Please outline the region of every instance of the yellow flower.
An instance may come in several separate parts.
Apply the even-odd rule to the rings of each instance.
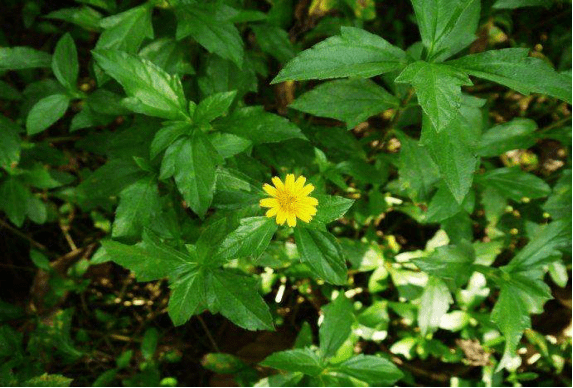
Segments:
[[[287,174],[284,184],[279,177],[272,177],[273,186],[264,183],[263,188],[271,197],[260,200],[260,207],[271,208],[266,212],[266,216],[270,218],[276,216],[276,220],[277,224],[282,225],[287,222],[288,226],[292,227],[296,226],[296,217],[307,223],[310,222],[312,218],[316,213],[317,199],[307,196],[315,189],[311,183],[305,186],[306,177],[300,176],[295,180],[294,174]]]

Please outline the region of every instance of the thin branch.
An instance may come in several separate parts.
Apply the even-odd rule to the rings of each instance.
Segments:
[[[214,349],[218,352],[220,352],[220,349],[219,349],[217,344],[211,334],[207,326],[204,321],[200,315],[198,315],[196,316],[206,333],[208,338],[210,341]]]
[[[11,225],[4,221],[5,220],[0,219],[0,226],[7,229],[13,233],[14,234],[26,240],[32,245],[41,250],[46,251],[48,250],[47,247],[40,243],[34,240],[30,237],[23,233],[17,229],[13,228]]]

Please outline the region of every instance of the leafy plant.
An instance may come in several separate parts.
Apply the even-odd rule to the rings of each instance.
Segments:
[[[570,360],[571,337],[559,331],[548,338],[536,315],[568,307],[559,290],[570,289],[571,227],[571,61],[570,24],[560,18],[571,4],[533,1],[419,0],[397,4],[352,0],[322,1],[154,0],[129,2],[78,0],[76,7],[59,9],[41,1],[28,1],[21,9],[23,26],[0,35],[0,193],[0,227],[27,244],[23,257],[34,273],[31,301],[25,312],[13,304],[22,298],[8,297],[0,331],[0,377],[5,385],[69,385],[68,370],[91,358],[100,359],[98,374],[79,381],[93,386],[206,384],[208,377],[231,374],[239,385],[437,385],[570,384],[562,372]],[[252,357],[241,356],[230,341],[217,345],[226,325],[240,331],[297,332],[293,342]],[[208,338],[191,360],[203,373],[190,382],[171,370],[185,347],[172,338],[198,329]],[[559,21],[538,36],[529,29],[540,12]],[[42,38],[43,46],[31,47],[25,33]],[[134,296],[147,286],[154,289],[140,299]],[[135,313],[135,306],[150,306],[145,314]],[[7,267],[17,269],[24,264],[9,260]],[[107,324],[105,332],[85,326]]]

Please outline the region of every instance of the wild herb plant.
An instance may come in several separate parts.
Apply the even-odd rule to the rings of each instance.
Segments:
[[[362,386],[436,384],[442,385],[571,384],[562,371],[570,367],[571,335],[544,336],[531,320],[561,288],[570,290],[571,244],[571,31],[561,14],[570,15],[570,3],[523,0],[413,0],[408,3],[349,0],[328,1],[154,0],[146,1],[77,0],[75,7],[58,9],[40,0],[26,2],[20,11],[25,30],[45,38],[41,46],[20,44],[23,39],[6,29],[0,36],[0,226],[8,241],[23,238],[33,246],[29,256],[51,289],[25,310],[4,302],[0,332],[0,383],[66,385],[72,382],[57,360],[72,366],[101,356],[87,329],[79,327],[72,339],[73,315],[85,315],[120,331],[121,316],[90,312],[98,297],[85,298],[98,268],[112,262],[130,271],[139,282],[156,282],[166,304],[139,324],[139,345],[115,354],[114,366],[101,374],[80,378],[79,384],[174,385],[178,380],[162,373],[164,362],[181,362],[156,351],[163,335],[150,323],[168,316],[159,329],[174,334],[199,321],[213,346],[202,361],[205,370],[233,375],[240,385]],[[203,317],[219,314],[246,331],[296,330],[294,345],[250,362],[220,349]],[[520,36],[523,20],[538,23],[537,12],[556,15],[556,26],[543,26],[548,55],[532,36]],[[301,304],[313,306],[313,314],[296,315]],[[39,230],[51,230],[54,237],[34,240]],[[17,329],[16,322],[30,322],[31,328]],[[6,7],[20,10],[15,0]]]

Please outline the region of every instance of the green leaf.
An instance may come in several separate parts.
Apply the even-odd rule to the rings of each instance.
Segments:
[[[143,356],[146,361],[151,361],[155,353],[159,339],[159,333],[157,329],[153,327],[146,329],[141,344],[141,351]]]
[[[120,201],[116,210],[116,214],[113,225],[112,234],[112,238],[136,238],[140,236],[144,227],[150,223],[158,214],[161,210],[159,194],[156,177],[152,176],[140,180],[125,188],[120,194]]]
[[[47,207],[45,203],[41,199],[34,195],[30,195],[26,200],[27,216],[34,222],[38,224],[44,224],[47,220]]]
[[[246,139],[229,133],[214,132],[210,134],[209,139],[219,154],[225,159],[231,157],[240,153],[248,149],[252,145],[251,141]]]
[[[61,20],[66,22],[75,24],[87,30],[98,31],[102,17],[102,14],[90,7],[82,6],[83,7],[64,8],[53,11],[44,16],[45,18],[50,19]]]
[[[141,44],[146,38],[154,38],[154,33],[151,19],[153,7],[151,3],[147,3],[140,6],[131,8],[124,12],[102,19],[99,24],[105,30],[100,36],[96,45],[96,50],[107,49],[114,49],[123,51],[134,54],[138,51]]]
[[[26,121],[26,127],[28,135],[33,135],[42,132],[61,118],[65,113],[68,107],[70,100],[68,96],[61,94],[54,94],[38,101],[32,108],[28,114]]]
[[[260,182],[255,180],[236,170],[219,168],[217,171],[216,184],[216,192],[214,198],[214,206],[218,208],[231,209],[244,209],[250,206],[257,205],[264,193],[261,188]]]
[[[256,36],[257,42],[262,51],[276,58],[279,62],[284,63],[288,61],[294,57],[296,53],[295,49],[289,38],[287,31],[277,26],[269,24],[254,24],[250,26]]]
[[[22,98],[22,93],[11,85],[5,82],[0,80],[0,99],[11,101],[15,101],[23,99]]]
[[[43,375],[34,377],[23,382],[23,385],[33,387],[69,387],[74,379],[68,378],[62,375],[54,374],[50,374],[44,373]]]
[[[354,321],[353,308],[352,304],[345,296],[342,291],[336,299],[322,308],[324,316],[324,319],[319,330],[319,334],[320,350],[322,357],[327,358],[334,356],[343,343],[347,340],[351,333],[351,327]]]
[[[485,157],[491,157],[500,155],[508,151],[516,149],[526,149],[535,144],[535,137],[532,135],[537,128],[537,124],[533,120],[525,118],[516,118],[508,122],[494,126],[485,132],[482,137],[479,145],[478,154]]]
[[[442,51],[447,51],[446,57],[456,53],[468,45],[476,39],[475,32],[478,25],[480,9],[480,2],[476,0],[463,0],[453,3],[447,0],[412,0],[412,4],[414,9],[423,44],[428,50],[428,55],[432,57]]]
[[[561,176],[553,188],[552,193],[543,206],[543,210],[549,213],[554,220],[561,219],[568,219],[571,213],[572,205],[571,201],[572,193],[572,187],[571,183],[572,179],[572,173],[571,168],[563,171]]]
[[[264,251],[278,228],[273,218],[263,217],[249,217],[240,220],[240,226],[227,236],[220,245],[212,260],[211,264],[219,264],[232,259],[243,257],[251,257],[256,260]]]
[[[78,0],[77,2],[90,5],[101,9],[111,13],[115,12],[117,7],[116,0]]]
[[[394,386],[396,382],[401,379],[404,375],[393,363],[384,358],[375,356],[361,354],[353,357],[336,366],[337,371],[365,382],[370,386]]]
[[[222,353],[207,353],[201,361],[201,364],[204,368],[217,373],[227,374],[231,374],[238,373],[242,370],[248,367],[241,359],[237,357],[230,354]]]
[[[400,102],[396,97],[390,94],[383,88],[370,80],[355,79],[337,80],[324,83],[296,99],[289,107],[304,112],[323,117],[333,118],[347,123],[347,128],[351,129],[368,118],[393,107],[398,107]]]
[[[48,353],[53,357],[58,358],[64,363],[73,363],[83,356],[84,352],[76,348],[71,336],[71,332],[73,309],[71,308],[64,310],[56,310],[49,322],[38,322],[34,331],[31,335],[27,348],[33,358],[39,357]]]
[[[456,60],[447,62],[450,65],[474,76],[502,84],[522,94],[538,93],[545,94],[561,99],[571,104],[572,100],[571,76],[558,73],[543,60],[538,58],[528,57],[529,49],[513,48],[497,50],[492,50],[466,56]]]
[[[192,271],[182,276],[170,285],[171,291],[168,308],[168,313],[174,325],[179,326],[185,323],[195,314],[199,313],[205,302],[205,279],[203,273],[199,271]]]
[[[407,192],[412,199],[423,200],[428,197],[435,183],[440,179],[438,167],[432,159],[426,147],[422,147],[419,142],[410,138],[401,132],[397,131],[397,136],[401,144],[399,159],[399,177],[400,187]]]
[[[227,218],[222,218],[215,220],[214,218],[210,218],[203,226],[201,233],[195,244],[198,257],[201,263],[211,260],[215,252],[228,233],[228,222]]]
[[[0,209],[4,211],[12,223],[18,227],[21,227],[25,219],[27,212],[27,202],[31,196],[31,194],[26,187],[25,187],[14,177],[10,177],[0,184]]]
[[[507,200],[502,196],[498,190],[491,187],[486,187],[482,192],[481,198],[481,202],[483,205],[486,218],[491,225],[493,226],[497,224],[504,212],[507,205]]]
[[[340,247],[334,236],[327,232],[319,230],[298,227],[294,229],[294,233],[297,246],[302,262],[308,265],[314,273],[322,278],[326,281],[333,284],[345,284],[347,272],[345,261]]]
[[[234,90],[228,92],[216,93],[206,98],[199,103],[194,113],[193,120],[195,122],[210,122],[219,117],[226,115],[238,91]]]
[[[530,314],[539,314],[543,312],[543,306],[546,301],[552,298],[550,287],[542,279],[544,271],[538,270],[508,273],[503,268],[499,270],[501,276],[494,279],[501,285],[501,291],[498,300],[491,313],[491,320],[497,325],[504,336],[506,342],[503,356],[496,369],[498,371],[504,368],[511,370],[515,369],[512,359],[516,357],[516,349],[524,330],[531,327]]]
[[[555,261],[550,264],[548,268],[548,272],[550,276],[552,281],[560,287],[564,289],[567,285],[569,278],[569,272],[566,266],[563,261]]]
[[[129,109],[139,113],[169,119],[183,119],[187,117],[185,95],[180,81],[177,76],[172,76],[156,65],[145,59],[124,52],[112,50],[98,50],[93,52],[94,57],[103,70],[121,84],[130,98],[126,101]]]
[[[451,290],[456,290],[467,282],[473,271],[472,265],[475,259],[475,253],[471,244],[466,242],[455,245],[444,246],[438,247],[430,256],[412,260],[419,268],[431,275],[444,281]]]
[[[321,361],[321,360],[313,351],[308,348],[296,349],[283,351],[274,353],[261,362],[260,365],[290,372],[300,372],[312,376],[317,376],[324,370],[324,366]]]
[[[440,222],[454,216],[459,212],[462,211],[462,205],[466,205],[469,201],[473,202],[475,199],[475,195],[469,195],[465,197],[463,204],[458,204],[451,191],[446,185],[440,185],[437,191],[432,198],[428,206],[428,210],[426,216],[426,222]],[[471,190],[469,194],[474,194]]]
[[[176,16],[178,21],[177,25],[176,38],[179,40],[191,35],[198,43],[207,49],[210,53],[214,53],[226,59],[233,61],[237,66],[241,66],[243,59],[243,42],[239,32],[233,24],[225,18],[224,14],[220,12],[221,6],[214,4],[205,4],[197,3],[195,4],[182,6],[177,8]]]
[[[438,328],[442,317],[448,310],[453,301],[447,286],[442,280],[434,276],[430,276],[427,283],[421,298],[418,313],[418,323],[423,337],[427,334],[435,332]]]
[[[174,39],[165,37],[154,40],[140,50],[139,55],[149,60],[163,69],[168,73],[181,75],[190,74],[195,74],[195,70],[188,60],[185,46],[180,42],[178,42]]]
[[[76,46],[70,34],[66,33],[58,42],[56,45],[54,54],[52,58],[52,69],[56,77],[61,84],[69,90],[73,91],[76,90],[76,86],[79,72],[79,67]]]
[[[35,50],[29,47],[0,47],[0,71],[11,70],[18,70],[34,68],[49,68],[52,60],[51,55],[44,52]]]
[[[301,349],[303,348],[312,346],[313,342],[313,336],[312,329],[310,325],[306,320],[302,324],[301,328],[298,333],[294,345],[293,343],[293,348],[297,349]]]
[[[552,3],[545,0],[497,0],[492,7],[496,9],[514,9],[524,7],[543,6],[548,9],[551,4]]]
[[[5,302],[0,299],[0,322],[10,321],[21,318],[25,316],[24,310],[22,307]],[[7,326],[0,326],[0,341],[5,342],[5,338],[3,337],[2,328],[7,328]],[[1,347],[2,348],[2,352],[6,350],[11,354],[13,350],[8,348],[4,343]],[[18,341],[17,336],[10,333],[10,341]]]
[[[212,201],[215,182],[215,176],[217,164],[221,162],[221,158],[204,133],[199,129],[195,129],[192,133],[190,137],[182,137],[170,145],[164,156],[161,168],[161,180],[173,176],[180,192],[187,203],[192,210],[201,217],[204,216]]]
[[[326,224],[341,218],[350,208],[353,204],[354,200],[341,197],[319,194],[314,195],[310,194],[318,200],[317,213],[315,217],[316,220]]]
[[[9,357],[13,357],[17,355],[21,355],[23,351],[22,346],[22,341],[23,335],[10,327],[9,325],[2,325],[0,328],[0,358]],[[5,307],[4,304],[3,302],[3,307]]]
[[[102,373],[96,378],[92,384],[92,387],[107,387],[112,385],[114,380],[115,379],[118,372],[118,369],[114,368],[112,369],[108,369]]]
[[[428,150],[431,157],[438,167],[441,175],[456,201],[460,204],[470,189],[473,181],[475,171],[478,166],[478,160],[475,154],[476,145],[479,138],[481,123],[481,114],[478,108],[463,108],[448,124],[443,130],[438,132],[425,114],[423,118],[421,142]],[[476,121],[471,113],[472,109],[478,112]],[[471,111],[466,113],[465,109]]]
[[[561,220],[552,222],[548,225],[544,226],[526,246],[512,259],[508,265],[504,267],[508,272],[522,272],[532,270],[556,260],[562,256],[560,249],[571,245],[571,225],[564,220]]]
[[[430,119],[437,132],[442,131],[458,114],[462,99],[461,86],[473,85],[466,74],[453,67],[447,65],[418,61],[407,66],[394,81],[398,83],[410,83],[415,89],[419,104]]]
[[[466,211],[460,211],[456,215],[441,222],[441,226],[448,236],[452,244],[461,244],[473,240],[473,221],[470,216]],[[462,270],[461,274],[465,277],[466,273]],[[450,287],[451,282],[447,282]]]
[[[18,179],[23,183],[34,187],[41,188],[49,189],[61,186],[62,182],[58,179],[54,179],[54,177],[58,177],[58,171],[49,170],[40,163],[35,164],[31,165],[19,175]],[[67,176],[66,174],[62,178],[64,183],[69,183],[75,179],[71,176],[71,180],[66,180]]]
[[[358,28],[342,26],[341,35],[331,37],[302,52],[288,62],[271,83],[277,83],[289,80],[299,80],[356,77],[367,78],[402,68],[407,62],[406,54],[400,49],[394,46],[379,36]]]
[[[251,277],[235,273],[228,270],[214,270],[208,280],[207,288],[208,292],[207,298],[215,298],[214,306],[216,305],[220,313],[235,323],[235,324],[248,330],[273,330],[273,321],[268,307],[258,292],[257,281]]]
[[[21,131],[20,127],[4,116],[5,115],[0,114],[0,166],[9,166],[14,163],[18,162],[20,158],[21,142],[19,135]]]
[[[498,190],[501,195],[507,198],[519,201],[525,197],[532,199],[544,197],[551,193],[551,188],[540,178],[532,174],[523,171],[517,166],[512,168],[500,168],[489,171],[481,176],[479,180],[484,185]]]
[[[271,143],[295,138],[306,139],[297,126],[285,118],[265,111],[262,106],[251,106],[236,110],[230,115],[214,122],[213,126],[221,131],[229,133],[251,140],[254,144]]]
[[[250,22],[265,21],[267,18],[267,14],[263,13],[263,12],[250,9],[235,9],[231,7],[225,7],[223,12],[227,12],[226,18],[230,21],[234,23],[241,23]]]
[[[230,90],[238,90],[237,96],[240,98],[249,91],[257,92],[258,82],[253,61],[246,57],[241,67],[230,61],[217,56],[213,55],[205,59],[204,75],[200,76],[197,81],[202,95],[210,95],[219,92],[226,92]]]
[[[36,267],[45,271],[51,272],[50,260],[42,253],[39,251],[32,249],[30,252],[30,258]]]
[[[191,133],[193,129],[191,125],[187,122],[171,122],[156,132],[150,147],[150,158],[153,159],[172,144],[176,140],[180,137],[187,134]]]
[[[118,195],[126,187],[144,177],[147,174],[138,167],[132,159],[115,159],[106,163],[95,171],[76,188],[79,197],[85,197],[92,200],[97,199],[106,199],[112,196]]]
[[[163,243],[155,236],[148,231],[143,234],[143,243],[135,245],[127,245],[115,241],[107,240],[101,242],[102,246],[113,261],[122,266],[132,271],[140,282],[160,279],[168,276],[181,268],[194,268],[193,258],[174,249]]]

